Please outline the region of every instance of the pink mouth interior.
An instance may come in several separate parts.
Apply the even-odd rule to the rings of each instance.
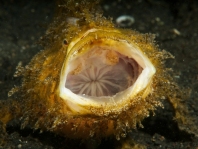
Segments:
[[[65,87],[72,91],[74,93],[80,95],[92,96],[96,97],[107,96],[112,96],[128,88],[133,85],[136,80],[143,70],[141,66],[132,58],[123,55],[115,51],[106,49],[99,47],[94,47],[94,48],[82,56],[78,57],[71,62],[71,69],[70,69],[66,79]]]

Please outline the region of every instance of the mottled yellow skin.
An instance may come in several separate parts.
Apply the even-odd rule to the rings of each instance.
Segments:
[[[183,113],[186,109],[183,107],[177,108],[180,103],[177,95],[179,89],[168,74],[163,65],[164,59],[171,58],[170,54],[164,51],[160,51],[154,43],[153,35],[149,34],[141,34],[135,31],[115,28],[112,22],[103,17],[99,11],[93,9],[97,8],[94,3],[88,2],[77,2],[72,0],[70,1],[60,2],[61,6],[58,10],[57,17],[50,27],[44,40],[45,48],[44,50],[38,53],[24,69],[18,68],[17,75],[20,71],[23,78],[22,85],[18,87],[15,97],[18,98],[8,101],[0,102],[0,121],[5,124],[14,118],[22,117],[21,123],[22,128],[29,124],[34,129],[39,129],[56,133],[69,138],[80,138],[84,139],[92,137],[107,137],[113,135],[118,139],[125,136],[128,131],[136,128],[137,124],[141,125],[141,121],[148,116],[158,107],[162,107],[161,100],[168,99],[176,110],[176,119],[185,121],[186,120]],[[122,34],[122,37],[132,42],[142,50],[142,51],[149,59],[156,68],[156,72],[151,83],[141,92],[131,99],[131,102],[125,104],[120,111],[107,112],[102,109],[92,109],[92,114],[82,115],[78,114],[74,116],[64,100],[59,97],[59,92],[58,88],[61,70],[64,60],[70,56],[67,50],[68,44],[82,36],[87,30],[92,28],[103,29],[116,30]],[[65,19],[68,17],[73,17],[79,19],[75,25],[69,22]],[[112,37],[116,38],[116,37],[112,32]]]

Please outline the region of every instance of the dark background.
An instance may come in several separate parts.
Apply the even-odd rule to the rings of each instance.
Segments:
[[[184,88],[190,88],[191,93],[187,100],[183,101],[189,110],[191,115],[195,118],[195,125],[198,125],[198,49],[198,1],[194,0],[118,0],[112,1],[103,1],[101,6],[104,11],[104,15],[112,17],[114,21],[121,15],[131,15],[136,21],[130,26],[125,27],[144,33],[152,33],[156,35],[156,42],[160,48],[168,51],[174,55],[175,59],[167,61],[166,65],[174,70],[173,76],[180,86]],[[44,35],[47,28],[53,17],[55,5],[55,1],[39,0],[41,1],[28,0],[8,0],[6,1],[0,0],[0,100],[6,100],[8,91],[15,85],[20,84],[20,78],[13,78],[16,66],[20,61],[25,66],[38,51],[42,50],[42,47],[37,44],[41,36]],[[185,148],[194,149],[198,148],[198,138],[185,131],[178,130],[177,124],[173,119],[173,109],[166,101],[164,110],[159,109],[154,117],[150,117],[143,122],[144,128],[135,130],[127,136],[132,140],[151,148],[179,148]],[[110,139],[107,141],[103,140],[98,147],[94,141],[87,142],[68,140],[62,137],[46,132],[40,134],[38,131],[34,131],[30,129],[20,130],[19,126],[17,122],[12,122],[7,129],[9,134],[7,144],[2,148],[30,148],[34,149],[55,148],[86,148],[90,149],[95,148],[120,148],[116,140]],[[80,145],[73,145],[82,143]]]

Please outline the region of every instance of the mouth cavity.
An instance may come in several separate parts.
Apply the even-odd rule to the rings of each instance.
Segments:
[[[133,85],[139,76],[142,72],[143,68],[140,66],[136,60],[132,58],[122,54],[115,49],[112,49],[106,46],[95,45],[97,46],[91,46],[90,50],[83,55],[77,57],[70,62],[70,68],[66,77],[65,87],[75,94],[88,97],[88,96],[95,97],[112,96],[116,94],[125,90]]]
[[[72,110],[73,115],[78,114],[88,114],[92,113],[92,108],[103,108],[103,111],[118,111],[125,105],[130,102],[133,102],[133,98],[141,91],[148,87],[144,96],[145,97],[149,94],[150,90],[149,85],[156,71],[155,67],[139,47],[135,45],[135,41],[127,38],[117,30],[112,30],[90,29],[81,36],[75,39],[68,45],[66,58],[61,71],[60,80],[58,91],[60,97],[66,102],[68,107]]]

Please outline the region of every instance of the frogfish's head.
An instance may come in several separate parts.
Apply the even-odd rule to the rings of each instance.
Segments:
[[[121,113],[122,109],[136,102],[134,99],[140,92],[145,92],[141,95],[143,99],[148,95],[151,90],[150,85],[156,70],[152,63],[145,54],[144,50],[141,49],[132,37],[131,38],[123,35],[121,31],[114,29],[97,29],[90,29],[82,34],[68,45],[67,50],[67,54],[61,72],[59,87],[58,89],[60,97],[67,103],[68,108],[72,111],[72,115],[82,115],[93,114],[97,116],[106,115],[113,113]]]
[[[32,127],[51,131],[69,138],[75,138],[106,137],[114,135],[118,140],[120,136],[125,136],[127,132],[141,125],[141,121],[145,118],[149,116],[151,111],[154,111],[158,107],[162,106],[160,99],[166,92],[166,86],[162,85],[161,82],[165,83],[162,58],[164,54],[158,50],[153,41],[153,36],[146,34],[141,34],[137,32],[129,30],[122,30],[109,27],[89,27],[89,29],[84,28],[70,38],[71,33],[63,37],[69,44],[58,42],[58,48],[55,44],[35,56],[27,67],[24,75],[23,82],[20,92],[24,97],[23,111],[24,127],[27,123],[27,118]]]

